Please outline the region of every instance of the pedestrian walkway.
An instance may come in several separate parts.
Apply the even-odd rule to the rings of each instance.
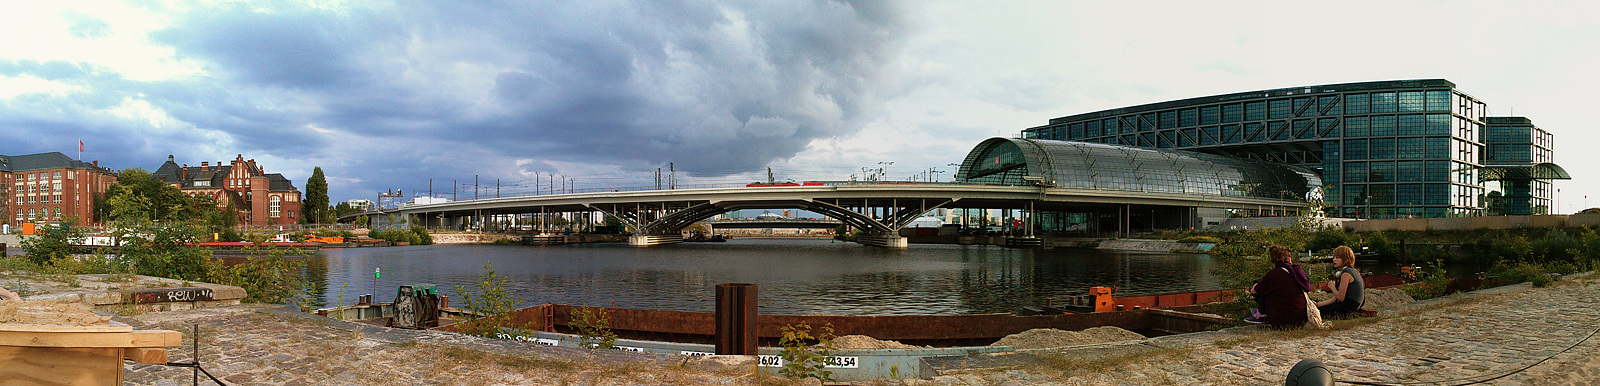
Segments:
[[[1493,385],[1549,384],[1594,385],[1600,378],[1600,337],[1586,340],[1600,325],[1600,274],[1566,278],[1546,288],[1515,285],[1413,303],[1374,318],[1336,321],[1334,329],[1276,331],[1254,326],[1079,348],[1012,353],[1005,366],[957,371],[925,380],[885,380],[860,384],[1066,385],[1156,384],[1281,385],[1290,366],[1304,358],[1320,359],[1340,381],[1383,383],[1440,382],[1450,384],[1481,380]],[[775,382],[750,368],[679,356],[536,346],[523,342],[499,341],[441,332],[398,330],[330,320],[280,306],[242,305],[138,315],[124,320],[142,329],[167,329],[185,332],[185,347],[171,350],[172,361],[189,361],[190,325],[201,326],[201,361],[205,368],[231,384],[295,385],[306,384],[719,384],[750,385]],[[190,369],[130,363],[125,377],[129,384],[187,385],[191,378]]]

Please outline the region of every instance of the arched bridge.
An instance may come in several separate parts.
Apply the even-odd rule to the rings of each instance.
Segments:
[[[899,230],[927,212],[940,208],[1019,210],[1019,221],[1032,221],[1040,211],[1090,213],[1114,222],[1117,233],[1130,231],[1129,218],[1149,215],[1148,222],[1170,228],[1188,228],[1194,225],[1194,208],[1219,208],[1282,212],[1297,210],[1302,204],[1298,200],[1253,197],[1055,187],[999,185],[968,183],[842,183],[799,183],[791,186],[743,186],[635,191],[609,191],[480,199],[421,205],[409,205],[380,212],[385,215],[417,216],[429,226],[460,226],[485,216],[517,214],[562,214],[568,218],[591,218],[596,212],[616,219],[633,234],[629,242],[637,246],[681,242],[680,231],[691,224],[731,210],[793,208],[820,213],[862,231],[861,244],[904,248],[906,240],[897,235]],[[340,219],[347,222],[358,215],[348,215]]]

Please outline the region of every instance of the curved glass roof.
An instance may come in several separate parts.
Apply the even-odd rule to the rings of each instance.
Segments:
[[[1555,179],[1571,179],[1569,173],[1559,166],[1552,163],[1536,163],[1538,164],[1514,165],[1487,165],[1480,168],[1480,181],[1505,180]]]
[[[956,176],[957,181],[1004,185],[1038,185],[1067,188],[1220,196],[1241,196],[1284,199],[1303,199],[1308,192],[1322,185],[1320,177],[1313,171],[1300,167],[1190,151],[1137,148],[1094,143],[1014,138],[991,138],[981,143],[968,154]]]

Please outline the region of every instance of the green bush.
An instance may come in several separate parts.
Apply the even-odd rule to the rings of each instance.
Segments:
[[[783,361],[783,366],[779,371],[780,375],[792,379],[818,378],[822,383],[833,382],[831,371],[826,370],[826,364],[835,349],[834,338],[834,330],[831,324],[820,327],[814,336],[810,325],[802,323],[795,325],[786,325],[781,328],[782,336],[780,343],[784,350],[779,354]]]
[[[1549,269],[1542,264],[1525,262],[1500,262],[1489,269],[1488,276],[1499,280],[1502,285],[1514,284],[1524,282],[1529,282],[1536,287],[1543,287],[1549,285],[1552,281],[1549,275]]]
[[[419,225],[412,225],[410,228],[410,232],[417,236],[416,241],[412,244],[432,245],[433,241],[426,227]]]
[[[1324,228],[1311,233],[1309,239],[1306,244],[1306,248],[1313,251],[1328,251],[1340,246],[1351,246],[1355,245],[1351,236],[1340,228]]]

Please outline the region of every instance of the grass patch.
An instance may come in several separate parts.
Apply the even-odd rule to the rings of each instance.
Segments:
[[[1103,355],[1072,356],[1059,353],[1033,353],[1050,368],[1072,375],[1088,373],[1108,373],[1131,367],[1138,362],[1174,360],[1192,354],[1195,350],[1189,347],[1173,348],[1167,347],[1137,346],[1138,348],[1131,350]]]

